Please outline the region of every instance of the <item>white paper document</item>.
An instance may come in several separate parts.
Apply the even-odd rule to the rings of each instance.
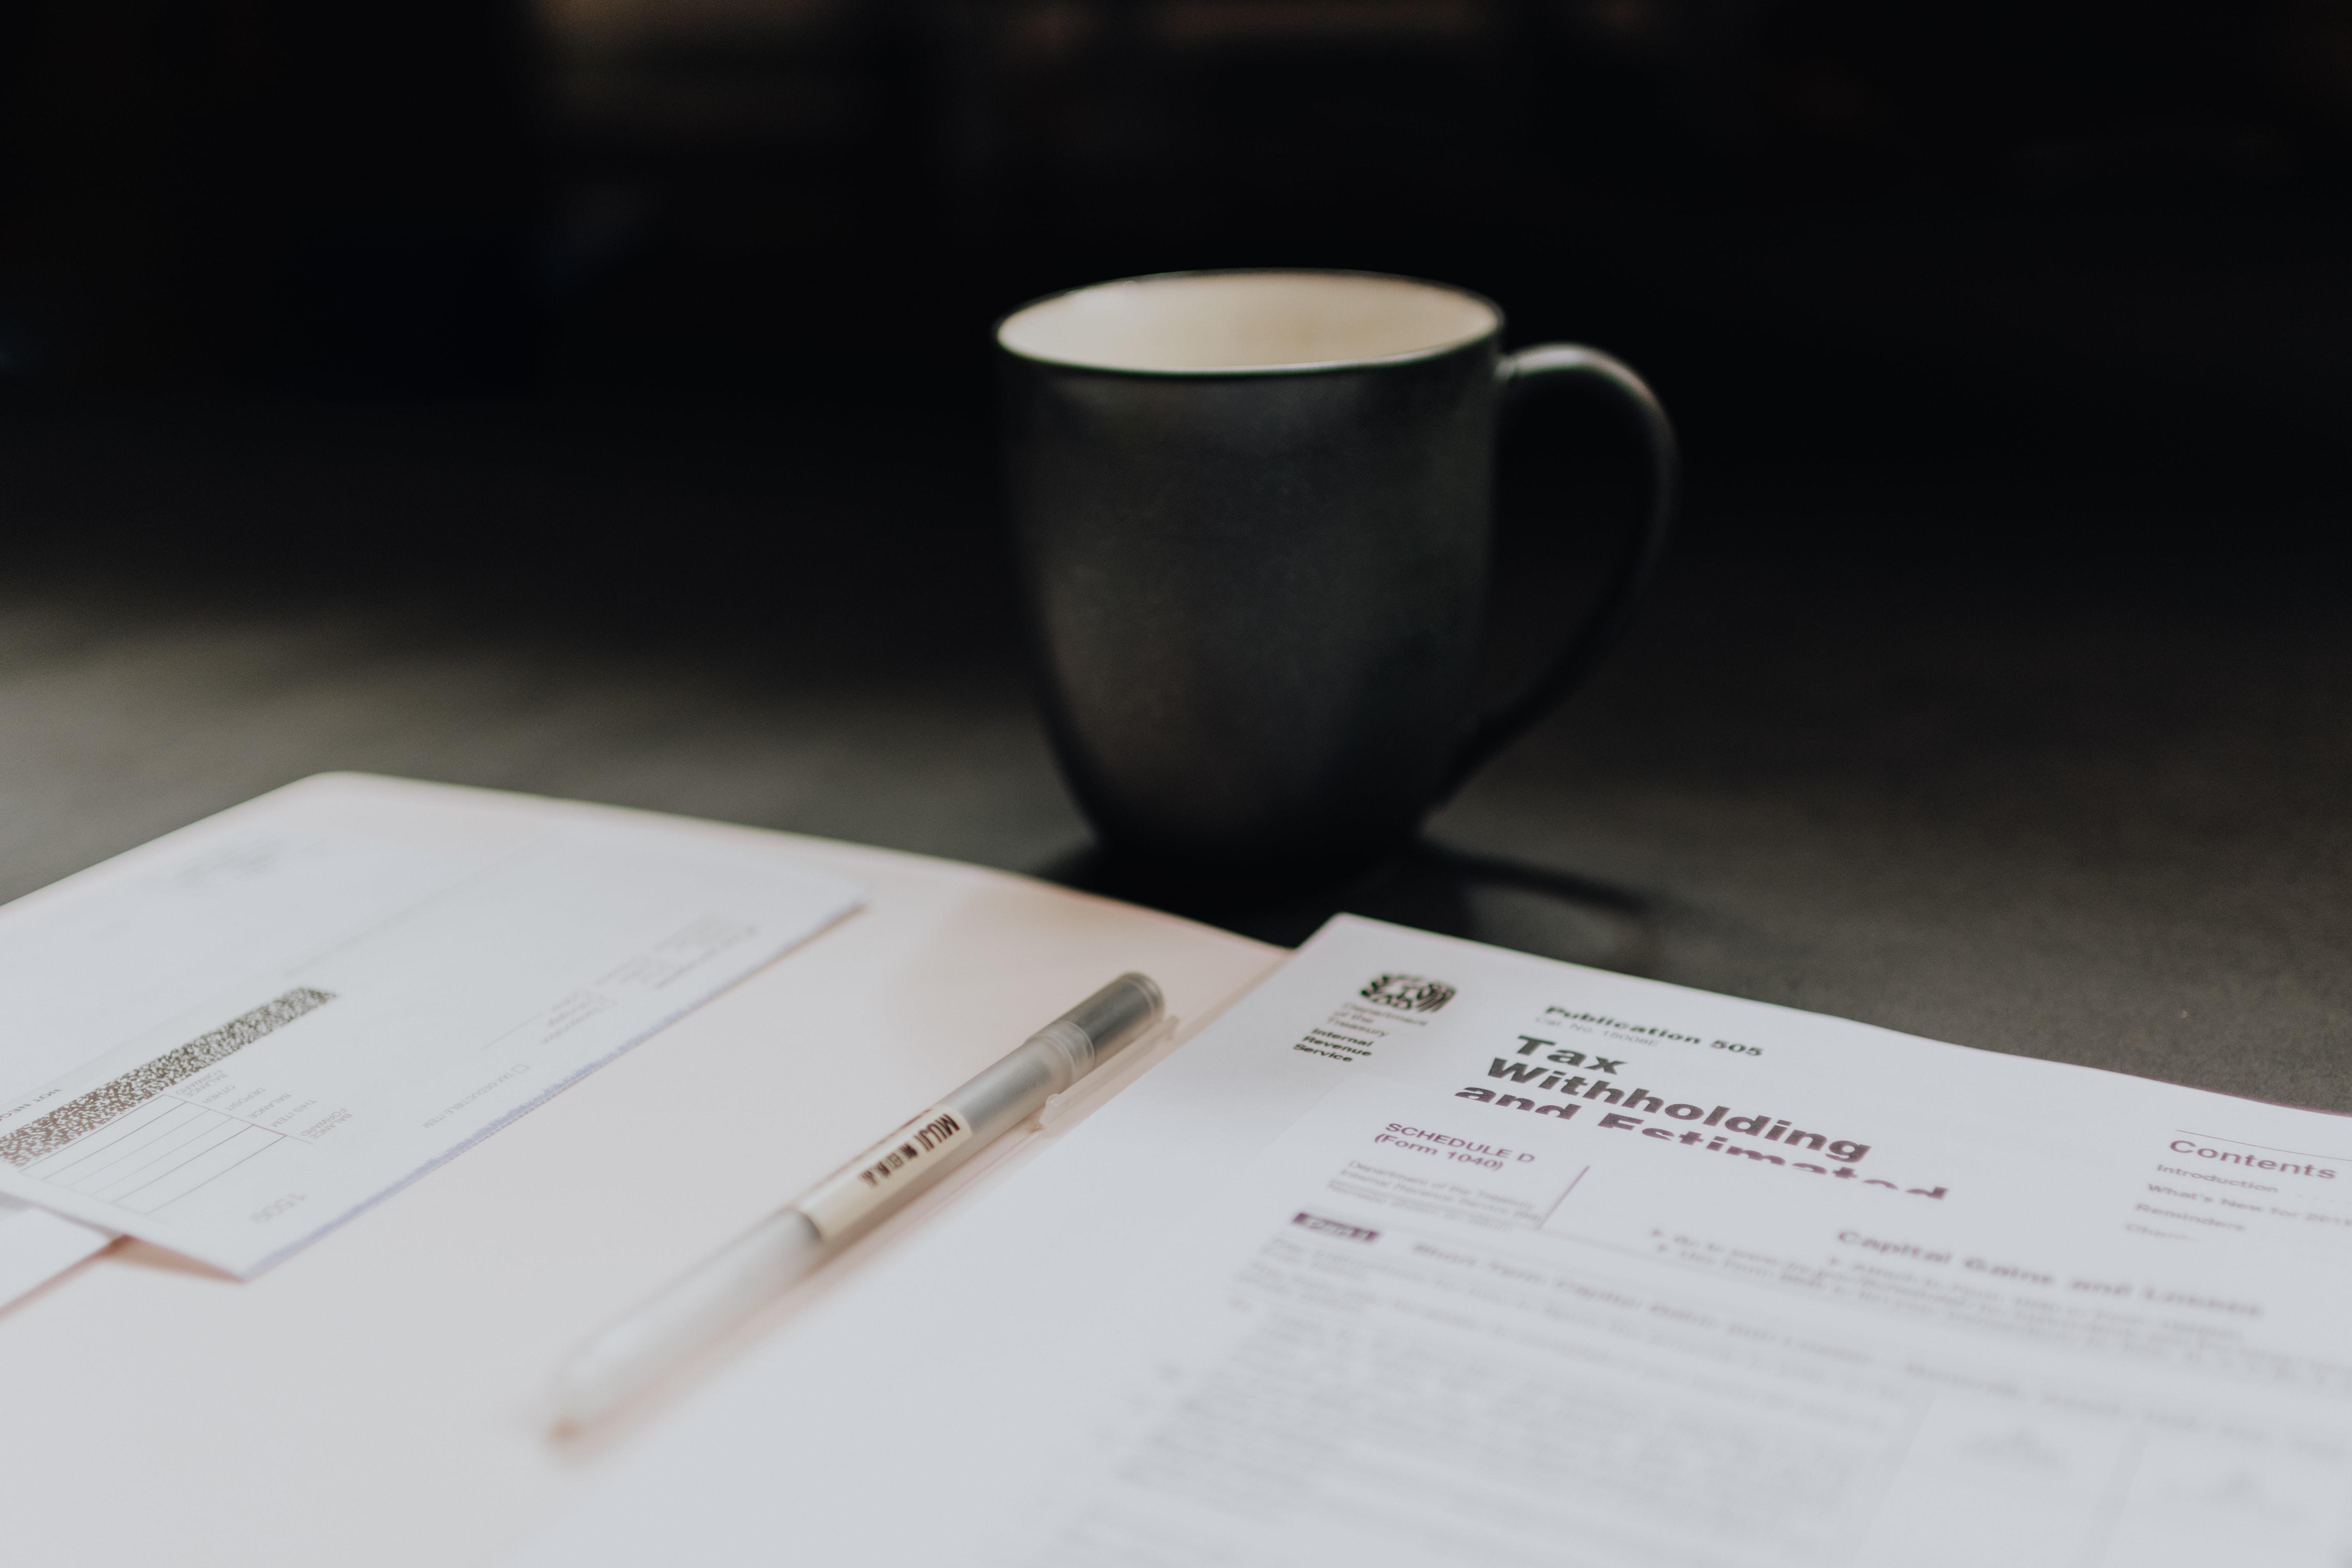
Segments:
[[[2352,1454],[2352,1125],[2337,1118],[1913,1037],[1343,918],[1209,1029],[1054,1146],[814,1303],[744,1366],[657,1431],[580,1510],[521,1552],[530,1567],[801,1563],[1048,1568],[1292,1568],[1300,1563],[1726,1567],[2343,1565]]]
[[[515,797],[383,779],[331,775],[304,782],[178,832],[0,910],[0,1193],[108,1231],[128,1232],[244,1277],[257,1273],[822,930],[857,904],[856,889],[763,845],[719,847],[651,816],[583,817]],[[0,1222],[0,1283],[59,1239]]]

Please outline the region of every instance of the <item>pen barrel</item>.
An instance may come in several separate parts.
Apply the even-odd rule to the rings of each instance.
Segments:
[[[561,1369],[555,1392],[558,1418],[581,1424],[595,1419],[750,1314],[757,1307],[808,1273],[824,1256],[824,1243],[804,1215],[788,1209],[772,1215],[602,1332]]]
[[[597,1337],[560,1370],[555,1389],[558,1419],[575,1424],[593,1420],[817,1265],[836,1243],[875,1221],[951,1170],[991,1140],[1013,1128],[1111,1055],[1146,1035],[1165,1013],[1162,994],[1149,977],[1130,972],[1101,989],[931,1108]]]
[[[1164,1016],[1164,997],[1150,977],[1131,972],[1116,978],[1029,1038],[1023,1046],[950,1094],[941,1103],[971,1119],[979,1142],[984,1142],[1035,1113],[1054,1095],[1066,1090],[1106,1059],[1143,1036]]]
[[[1081,1075],[1070,1043],[1055,1035],[1058,1026],[1041,1033],[949,1094],[940,1104],[968,1119],[974,1130],[973,1144],[988,1142],[1035,1113],[1050,1097],[1069,1088]]]
[[[1108,1057],[1145,1034],[1165,1011],[1158,985],[1143,974],[1128,973],[1110,983],[801,1197],[793,1205],[827,1243],[841,1240],[873,1223],[957,1167],[982,1147],[1036,1113],[1053,1095],[1064,1091]]]

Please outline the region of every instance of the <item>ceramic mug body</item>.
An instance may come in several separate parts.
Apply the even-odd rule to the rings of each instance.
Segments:
[[[1345,871],[1399,846],[1458,778],[1478,728],[1471,700],[1490,545],[1489,506],[1498,417],[1512,380],[1500,352],[1501,312],[1475,294],[1412,280],[1345,272],[1169,274],[1076,290],[1024,308],[999,325],[1011,511],[1047,723],[1065,776],[1112,855],[1149,881],[1244,896]]]

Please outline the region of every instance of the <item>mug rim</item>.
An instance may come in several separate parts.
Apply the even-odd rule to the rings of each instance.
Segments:
[[[990,330],[998,352],[1026,363],[1110,375],[1151,378],[1197,379],[1322,374],[1402,364],[1440,358],[1500,338],[1507,320],[1501,307],[1486,296],[1463,286],[1405,275],[1364,269],[1310,267],[1245,267],[1179,269],[1100,280],[1055,290],[1023,302],[998,317]],[[1269,364],[1196,367],[1108,365],[1086,360],[1034,353],[1013,347],[1004,340],[1004,329],[1016,316],[1052,301],[1098,289],[1183,279],[1235,276],[1304,276],[1356,278],[1406,283],[1447,292],[1476,302],[1491,313],[1492,326],[1475,336],[1429,347],[1382,355]]]

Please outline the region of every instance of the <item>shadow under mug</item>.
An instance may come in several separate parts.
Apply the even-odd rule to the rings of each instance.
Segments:
[[[1642,379],[1605,353],[1560,343],[1501,353],[1502,311],[1475,293],[1408,279],[1342,271],[1253,270],[1165,274],[1082,288],[1026,305],[998,323],[1011,516],[1046,721],[1063,771],[1125,889],[1200,902],[1235,904],[1348,873],[1399,848],[1469,775],[1589,674],[1620,637],[1664,551],[1673,515],[1677,458],[1671,424]],[[1526,687],[1483,715],[1471,708],[1490,556],[1490,503],[1499,417],[1519,392],[1562,377],[1598,383],[1631,408],[1648,442],[1653,491],[1643,529],[1581,623]]]

